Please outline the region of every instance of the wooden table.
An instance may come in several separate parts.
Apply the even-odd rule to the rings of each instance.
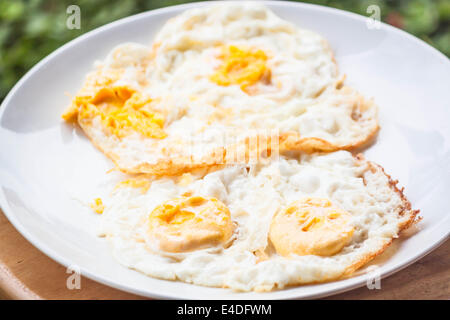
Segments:
[[[19,234],[0,210],[0,299],[144,299],[141,297],[123,292],[103,285],[86,278],[81,278],[81,290],[69,290],[66,286],[67,277],[66,268],[50,259],[33,246]],[[327,299],[450,299],[450,240],[437,249],[409,267],[381,281],[381,290],[370,290],[364,287],[329,297]]]

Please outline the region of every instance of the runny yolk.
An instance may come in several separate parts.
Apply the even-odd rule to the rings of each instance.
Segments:
[[[293,203],[283,210],[274,216],[270,228],[269,237],[279,255],[288,256],[292,254],[301,255],[311,255],[330,256],[338,252],[350,242],[354,230],[350,223],[351,215],[344,210],[331,203],[331,200],[320,198],[305,198]]]

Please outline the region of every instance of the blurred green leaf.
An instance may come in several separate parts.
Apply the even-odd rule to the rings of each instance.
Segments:
[[[432,1],[422,0],[412,0],[407,2],[407,5],[403,9],[403,18],[405,30],[414,34],[422,35],[423,34],[429,34],[436,30],[439,20],[438,18],[439,16],[437,8],[436,3]]]
[[[450,1],[448,0],[439,0],[437,6],[440,18],[444,23],[444,21],[449,22],[450,20]]]
[[[23,14],[25,10],[25,6],[22,1],[18,0],[16,1],[4,1],[0,6],[0,17],[3,21],[3,19],[7,21],[14,21],[20,18]]]
[[[438,34],[432,38],[432,44],[439,50],[441,51],[448,56],[450,56],[450,28],[448,28],[445,32]]]

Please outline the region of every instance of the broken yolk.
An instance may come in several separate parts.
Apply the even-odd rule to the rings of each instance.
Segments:
[[[266,63],[268,58],[264,51],[257,49],[241,48],[231,45],[223,48],[220,56],[222,63],[215,73],[210,76],[210,80],[218,84],[219,85],[226,86],[235,84],[240,86],[243,91],[247,92],[247,88],[252,85],[263,79],[270,82],[270,69],[267,68]]]
[[[102,198],[96,198],[93,203],[90,204],[91,209],[95,212],[99,214],[102,214],[105,208],[101,199]]]
[[[78,118],[78,121],[90,121],[98,115],[101,119],[102,126],[120,139],[134,132],[138,132],[148,138],[152,138],[161,139],[167,137],[163,129],[165,119],[162,114],[150,109],[151,99],[125,86],[112,87],[104,87],[98,90],[94,96],[78,96],[73,100],[72,105],[62,116],[65,121],[73,121]]]
[[[206,198],[198,196],[176,198],[165,202],[155,208],[149,216],[148,225],[148,233],[152,242],[157,245],[160,250],[171,252],[186,252],[220,245],[224,246],[232,236],[233,228],[230,212],[226,205],[217,199],[212,197]]]
[[[329,256],[334,255],[350,242],[354,230],[350,223],[351,215],[344,210],[332,204],[330,200],[321,198],[306,198],[295,202],[274,216],[270,228],[269,237],[279,255],[288,256],[292,254],[301,255],[312,255]]]

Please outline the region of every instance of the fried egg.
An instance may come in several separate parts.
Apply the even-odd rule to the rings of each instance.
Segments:
[[[249,163],[249,157],[257,159],[269,150],[331,151],[356,148],[370,141],[378,130],[377,108],[372,100],[366,99],[353,89],[344,86],[328,43],[323,37],[311,31],[302,29],[280,18],[260,4],[237,3],[223,3],[189,10],[169,20],[157,34],[151,46],[129,43],[118,46],[89,74],[81,90],[73,99],[72,104],[63,116],[64,120],[77,122],[95,146],[115,162],[118,168],[127,173],[177,174],[200,167],[237,162],[236,157]],[[251,139],[259,141],[252,147]]]
[[[331,153],[307,154],[289,158],[282,156],[277,160],[259,162],[253,165],[228,165],[171,177],[148,178],[148,188],[143,191],[140,184],[126,183],[115,189],[102,214],[99,235],[106,237],[117,260],[124,265],[153,277],[215,287],[224,287],[239,291],[265,291],[283,288],[287,286],[328,281],[348,276],[379,254],[406,228],[417,220],[417,213],[391,179],[380,166],[345,151]]]

